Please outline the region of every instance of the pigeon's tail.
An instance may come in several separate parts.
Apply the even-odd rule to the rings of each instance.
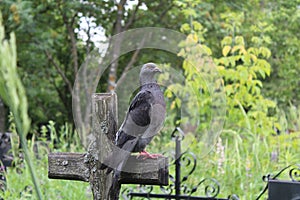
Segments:
[[[102,163],[99,169],[102,170],[103,170],[107,169],[106,174],[108,174],[112,172],[113,170],[114,169],[110,167],[105,164]]]
[[[104,170],[107,169],[106,175],[107,174],[108,174],[114,169],[108,164],[109,162],[108,161],[112,159],[112,155],[110,156],[109,156],[102,162],[100,167],[99,168],[100,170]]]
[[[113,154],[109,156],[105,159],[104,160],[99,169],[102,170],[103,170],[107,169],[106,174],[108,174],[112,172],[112,171],[117,169],[117,167],[118,169],[121,163],[122,163],[123,166],[124,159],[127,160],[126,158],[129,156],[121,154],[113,153]]]
[[[120,185],[119,181],[122,170],[135,146],[138,140],[138,138],[133,138],[135,139],[127,140],[122,147],[122,150],[113,152],[105,158],[100,167],[100,171],[101,170],[107,169],[106,174],[108,174],[114,171],[112,182],[109,192],[110,198],[110,200],[117,200],[119,195],[117,191],[119,191],[120,187]]]
[[[100,170],[104,170],[104,169],[108,168],[109,172],[110,172],[115,169],[120,169],[118,170],[122,171],[122,168],[120,168],[120,164],[122,163],[122,167],[123,167],[134,148],[138,141],[138,138],[133,138],[135,139],[127,140],[122,147],[122,148],[123,149],[115,150],[109,155],[105,158],[104,159],[102,163],[101,162]]]
[[[110,199],[111,200],[118,200],[119,198],[118,199],[119,193],[116,191],[119,191],[121,186],[121,185],[118,180],[119,180],[120,174],[120,173],[119,171],[117,175],[116,172],[113,178],[111,186],[109,191]]]
[[[119,182],[120,177],[122,168],[125,163],[125,161],[122,161],[119,165],[115,171],[114,169],[114,173],[113,177],[112,182],[109,193],[110,195],[110,199],[112,200],[116,200],[118,199],[118,195],[119,195],[117,191],[119,191],[119,190],[121,186],[121,184]]]

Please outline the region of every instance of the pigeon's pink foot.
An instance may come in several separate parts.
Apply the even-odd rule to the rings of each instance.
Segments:
[[[139,155],[136,157],[138,158],[142,157],[143,160],[148,159],[155,159],[160,157],[164,157],[163,156],[162,154],[151,154],[148,152],[144,150],[142,151],[141,151]]]

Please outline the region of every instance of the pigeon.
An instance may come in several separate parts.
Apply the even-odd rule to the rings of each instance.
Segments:
[[[132,100],[124,120],[116,134],[116,139],[115,144],[118,150],[113,152],[112,155],[108,156],[104,161],[101,169],[109,168],[108,171],[114,170],[114,174],[112,184],[110,191],[113,192],[118,187],[118,179],[125,163],[132,152],[136,152],[140,153],[138,157],[143,157],[143,159],[160,157],[160,154],[150,154],[145,150],[146,146],[150,143],[153,137],[158,133],[162,126],[165,119],[166,109],[163,93],[156,81],[155,74],[163,72],[153,63],[145,63],[141,69],[139,77],[140,81],[140,90]]]
[[[161,73],[162,71],[153,63],[146,63],[142,68],[140,74],[140,85],[141,85],[139,93],[136,95],[130,104],[129,109],[125,118],[125,119],[116,135],[116,146],[123,149],[128,151],[127,147],[127,143],[131,144],[131,142],[136,140],[135,145],[129,145],[133,148],[129,152],[140,152],[140,156],[144,156],[146,158],[155,158],[159,155],[154,154],[150,154],[145,151],[145,147],[149,144],[153,137],[153,136],[157,134],[161,127],[164,121],[165,117],[165,107],[166,107],[163,94],[161,90],[154,77],[155,73]]]

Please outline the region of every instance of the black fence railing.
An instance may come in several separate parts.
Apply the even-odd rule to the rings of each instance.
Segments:
[[[188,186],[187,181],[193,174],[195,172],[197,165],[197,158],[193,153],[189,151],[181,152],[181,142],[184,138],[184,132],[180,128],[176,128],[172,133],[172,137],[175,141],[175,152],[174,161],[169,165],[175,165],[175,175],[169,175],[170,182],[169,186],[160,186],[160,193],[154,193],[154,186],[141,186],[137,188],[126,188],[121,192],[121,196],[126,200],[131,199],[135,197],[139,197],[151,199],[161,198],[162,199],[173,199],[177,200],[182,199],[191,199],[208,200],[206,199],[215,200],[239,200],[238,196],[233,194],[225,198],[219,198],[220,190],[220,184],[216,179],[212,178],[205,178],[199,181],[196,185],[192,186]],[[195,193],[201,189],[203,190],[204,196],[194,196]],[[188,169],[187,174],[182,174],[182,168]]]

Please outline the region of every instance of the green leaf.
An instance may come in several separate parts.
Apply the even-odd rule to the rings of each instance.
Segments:
[[[242,58],[245,64],[246,65],[250,65],[251,63],[251,58],[250,54],[246,53],[248,54],[245,54]]]
[[[201,31],[203,28],[203,26],[201,25],[202,24],[196,21],[194,21],[192,22],[194,31]]]
[[[221,45],[224,46],[229,45],[229,47],[232,43],[232,37],[228,36],[226,36],[226,38],[225,36],[221,42]]]
[[[255,80],[253,81],[256,85],[260,86],[261,89],[263,86],[262,82],[259,80]]]
[[[235,43],[239,45],[244,46],[245,45],[244,38],[241,36],[236,36],[235,39]]]
[[[251,38],[251,41],[256,44],[260,43],[261,39],[258,37],[255,36]]]
[[[263,57],[268,58],[271,56],[271,52],[268,48],[264,47],[260,47],[259,50],[259,51],[262,55]]]
[[[260,75],[261,75],[264,80],[266,75],[264,70],[260,69],[258,71]]]
[[[201,45],[201,47],[207,55],[211,55],[212,53],[211,49],[207,46],[205,45]]]
[[[224,57],[226,57],[231,49],[231,47],[227,45],[223,47],[222,53]]]
[[[182,11],[185,16],[191,16],[196,17],[197,16],[196,11],[192,8],[187,8]]]
[[[190,32],[191,29],[189,24],[185,23],[183,24],[182,24],[180,29],[182,33],[183,32]]]

